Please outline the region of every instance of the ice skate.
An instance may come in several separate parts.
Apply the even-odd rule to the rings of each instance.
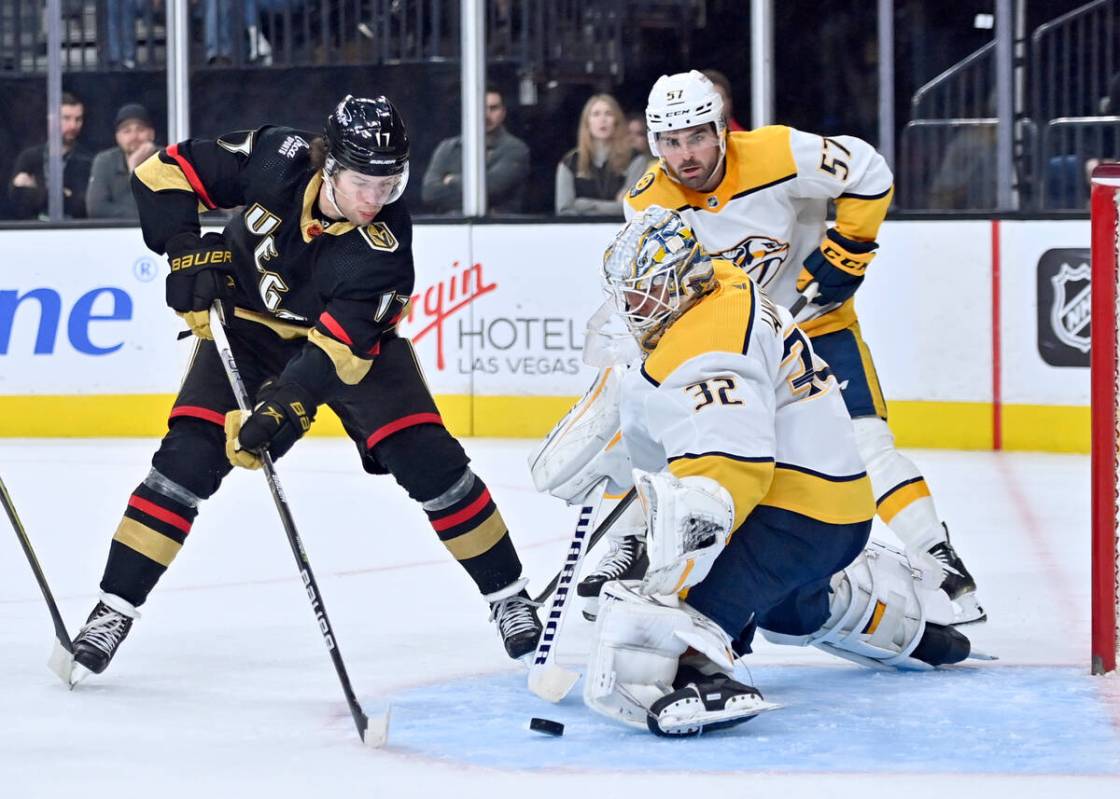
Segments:
[[[527,659],[535,650],[543,630],[536,610],[541,604],[532,600],[524,588],[527,581],[522,579],[499,591],[485,597],[490,604],[491,611],[490,620],[495,622],[507,653],[510,658],[517,660]]]
[[[140,615],[135,607],[115,595],[103,594],[73,642],[73,649],[75,666],[73,678],[75,684],[91,673],[99,674],[104,671],[129,632],[134,621]]]
[[[976,595],[977,584],[951,543],[947,528],[943,523],[946,534],[946,540],[935,545],[928,550],[929,555],[936,559],[942,566],[945,575],[940,587],[953,602],[955,616],[954,625],[962,625],[986,621],[987,616]]]
[[[647,719],[648,730],[659,737],[687,737],[739,725],[765,711],[778,709],[780,705],[764,701],[761,692],[722,674],[698,677],[652,704]],[[678,677],[676,684],[683,681]]]
[[[604,583],[612,580],[627,579],[642,579],[648,568],[648,558],[644,540],[637,536],[625,536],[617,539],[610,539],[610,549],[591,573],[586,576],[577,586],[577,594],[586,600],[582,613],[587,621],[594,621],[597,615],[598,599]]]

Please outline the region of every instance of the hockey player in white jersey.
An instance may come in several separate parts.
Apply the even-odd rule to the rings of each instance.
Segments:
[[[756,627],[780,643],[814,645],[864,664],[922,668],[956,662],[969,656],[969,641],[950,625],[952,611],[937,582],[926,583],[900,552],[867,543],[876,503],[835,378],[786,309],[775,304],[731,262],[704,254],[692,232],[677,213],[651,206],[624,227],[604,256],[604,284],[643,354],[640,368],[628,370],[617,387],[617,414],[604,425],[619,424],[639,498],[628,524],[645,529],[650,567],[641,581],[607,581],[603,587],[584,689],[584,701],[596,711],[662,735],[686,735],[739,723],[771,707],[756,689],[732,678],[733,660],[748,651]],[[602,459],[592,458],[586,469],[599,469]],[[610,408],[595,406],[589,412],[610,414]]]
[[[777,125],[728,134],[719,93],[705,76],[693,71],[659,78],[650,94],[646,112],[651,150],[660,159],[629,191],[623,206],[628,219],[652,205],[676,209],[689,224],[706,252],[731,260],[780,304],[790,308],[806,288],[818,293],[798,318],[801,327],[835,374],[855,426],[856,442],[871,479],[879,516],[904,543],[911,559],[943,577],[941,586],[956,604],[956,623],[978,622],[987,618],[976,597],[976,584],[949,540],[948,529],[939,518],[928,485],[915,463],[897,451],[887,420],[887,411],[869,349],[862,338],[853,299],[878,246],[875,240],[893,194],[892,176],[883,158],[868,143],[851,136],[824,137]],[[642,549],[633,537],[616,538],[607,557],[579,588],[582,595],[596,595],[603,580],[640,573]],[[830,201],[836,205],[836,224],[829,229],[825,221]]]

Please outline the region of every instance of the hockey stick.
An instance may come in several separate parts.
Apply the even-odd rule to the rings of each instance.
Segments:
[[[636,490],[631,488],[608,515],[595,529],[588,540],[586,547],[586,551],[590,552],[615,523],[636,497]],[[540,594],[533,600],[538,603],[543,603],[549,599],[555,590],[563,572],[562,568],[551,580]]]
[[[591,504],[582,506],[568,549],[564,565],[559,573],[557,586],[549,607],[544,628],[536,649],[528,677],[528,687],[536,695],[550,702],[557,703],[569,693],[579,678],[579,673],[562,668],[555,661],[554,646],[568,608],[567,601],[570,595],[572,584],[578,573],[580,565],[587,550],[586,541],[589,526],[597,514],[606,484],[605,478],[593,488],[589,496],[595,498]]]
[[[47,605],[54,625],[56,642],[48,662],[49,668],[72,689],[73,649],[71,640],[57,605],[24,527],[15,509],[14,504],[4,482],[0,478],[0,499],[34,574]]]
[[[819,293],[819,286],[818,282],[814,280],[807,285],[805,289],[798,297],[789,309],[791,316],[795,319],[807,304],[815,299]]]
[[[371,720],[364,712],[356,699],[329,620],[319,587],[316,581],[270,455],[266,450],[261,455],[264,474],[301,575],[307,593],[360,737],[364,743],[375,748],[384,745],[387,740],[389,717],[387,712]],[[210,327],[232,390],[240,410],[251,411],[248,394],[234,358],[224,326],[224,316],[219,302],[215,301],[210,310]]]

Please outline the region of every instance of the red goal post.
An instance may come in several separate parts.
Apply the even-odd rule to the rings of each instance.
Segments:
[[[1118,425],[1118,404],[1120,400],[1120,363],[1118,359],[1118,340],[1120,317],[1118,298],[1120,231],[1118,224],[1118,204],[1120,200],[1120,164],[1103,164],[1093,170],[1091,184],[1091,292],[1091,398],[1092,434],[1091,439],[1092,619],[1091,668],[1094,675],[1116,671],[1118,642],[1117,627],[1120,617],[1120,583],[1117,538],[1120,533],[1120,517],[1118,513],[1118,472],[1120,468]]]

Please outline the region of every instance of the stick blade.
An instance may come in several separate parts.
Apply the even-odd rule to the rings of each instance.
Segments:
[[[581,674],[562,668],[554,663],[550,662],[543,665],[530,668],[528,679],[528,686],[531,692],[543,699],[552,703],[557,703],[563,700],[570,692],[580,678]]]
[[[72,688],[84,674],[75,675],[75,665],[72,653],[65,649],[59,641],[55,640],[50,657],[47,662],[48,667],[54,673],[66,684],[68,688]]]
[[[371,748],[378,749],[386,745],[388,741],[391,711],[389,707],[385,712],[367,717],[367,725],[362,737],[363,743]]]

